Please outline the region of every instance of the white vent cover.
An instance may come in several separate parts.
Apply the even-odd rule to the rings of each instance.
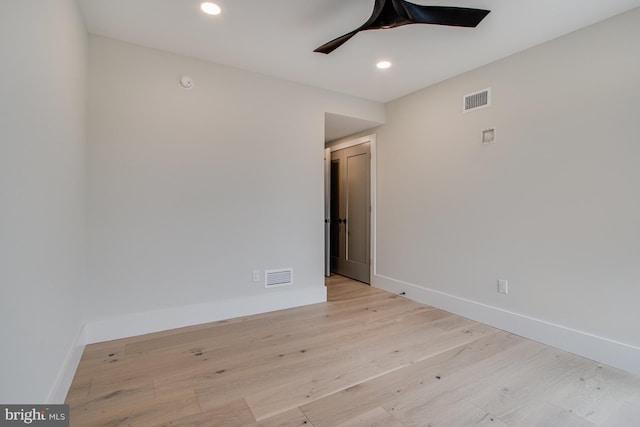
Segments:
[[[282,286],[293,285],[293,273],[292,268],[284,268],[286,269],[265,270],[265,286],[266,288]]]
[[[491,104],[491,88],[488,88],[481,91],[466,95],[463,98],[463,111],[466,112],[474,111],[474,110],[490,106]]]

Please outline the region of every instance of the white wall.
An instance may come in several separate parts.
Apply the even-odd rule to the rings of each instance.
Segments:
[[[89,342],[153,330],[325,300],[326,296],[323,279],[323,171],[324,117],[325,111],[380,122],[385,121],[383,105],[105,38],[90,37],[89,176],[89,206],[91,301],[87,311]],[[266,290],[262,283],[252,283],[252,269],[294,268],[294,286]],[[186,74],[194,78],[193,90],[179,88],[179,77]]]
[[[507,330],[518,330],[512,320],[548,326],[594,340],[580,349],[542,332],[535,337],[593,357],[607,352],[591,345],[609,344],[633,356],[603,354],[609,362],[640,373],[640,261],[640,102],[640,8],[423,90],[387,104],[387,124],[378,130],[378,202],[377,285],[392,290],[404,290],[455,310],[458,303],[467,316],[484,319],[480,313],[493,310],[504,318],[497,324]],[[493,106],[467,114],[461,113],[462,96],[489,87],[493,88]],[[481,130],[496,127],[497,143],[481,145]],[[497,293],[497,279],[508,279],[511,291],[506,296]]]
[[[80,328],[84,274],[84,175],[87,56],[87,34],[74,0],[41,1],[3,0],[0,4],[0,185],[0,343],[0,403],[31,403],[60,402],[63,398],[78,355],[73,349]]]

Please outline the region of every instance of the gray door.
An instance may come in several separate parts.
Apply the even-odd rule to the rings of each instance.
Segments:
[[[330,209],[331,185],[330,173],[331,169],[331,149],[326,147],[325,152],[325,200],[325,225],[325,276],[329,277],[331,273],[331,259],[330,244],[331,230],[330,221],[331,213]]]
[[[332,272],[370,284],[370,219],[371,215],[370,200],[370,143],[365,143],[338,151],[334,151],[331,156],[331,237],[330,241],[331,265]]]

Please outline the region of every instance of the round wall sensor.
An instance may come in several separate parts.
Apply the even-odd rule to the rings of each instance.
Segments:
[[[192,89],[193,85],[193,81],[191,77],[187,76],[184,76],[180,78],[180,86],[185,89]]]

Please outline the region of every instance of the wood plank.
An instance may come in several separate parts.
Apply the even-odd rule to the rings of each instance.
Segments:
[[[480,338],[470,343],[456,347],[450,350],[375,379],[344,390],[301,408],[315,426],[331,426],[339,424],[371,409],[398,401],[406,402],[409,406],[415,401],[417,406],[427,398],[424,393],[450,376],[471,366],[480,366],[485,370],[495,369],[500,366],[500,361],[493,361],[504,354],[514,358],[522,357],[533,350],[530,343],[516,336],[497,331],[494,334]],[[448,388],[444,387],[435,391],[435,396],[445,392]],[[492,363],[480,364],[486,360]]]
[[[505,423],[493,415],[467,402],[460,402],[455,409],[449,408],[442,410],[433,406],[416,407],[415,413],[403,413],[402,417],[400,418],[405,426],[411,426],[450,427],[466,427],[471,426],[490,427],[511,427],[511,425]],[[397,417],[397,411],[392,407],[389,412]]]
[[[527,411],[527,415],[522,418],[518,425],[525,427],[556,427],[560,426],[565,427],[594,427],[596,425],[575,414],[568,410],[558,407],[547,402],[542,402],[542,404],[536,405],[532,405],[533,410]],[[626,425],[630,426],[631,424]]]
[[[380,427],[404,427],[405,425],[401,423],[383,408],[377,407],[360,415],[359,415],[352,419],[335,426],[338,427],[373,427],[371,426]]]
[[[158,378],[160,385],[172,386],[177,383],[194,383],[194,387],[204,394],[207,388],[216,396],[223,392],[227,394],[233,392],[228,385],[242,389],[248,393],[261,391],[271,385],[275,385],[295,379],[293,375],[306,375],[310,371],[315,371],[327,367],[331,370],[332,360],[350,361],[361,360],[363,354],[375,352],[380,333],[399,336],[406,340],[414,341],[411,331],[416,330],[431,337],[438,329],[429,329],[427,324],[420,324],[419,320],[410,328],[392,320],[382,324],[360,325],[354,324],[347,328],[325,330],[318,328],[313,336],[304,329],[304,334],[295,339],[290,335],[284,336],[284,341],[273,347],[269,346],[262,348],[230,353],[225,356],[225,372],[221,375],[214,375],[210,372],[193,372],[187,377]],[[433,320],[437,320],[449,314],[439,311],[424,315]],[[380,351],[385,351],[383,346]]]
[[[247,425],[244,427],[314,427],[300,410],[298,408],[285,412],[269,418],[265,420]]]
[[[473,401],[476,405],[493,414],[509,424],[518,425],[533,412],[537,412],[540,405],[547,401],[549,395],[553,393],[558,387],[563,387],[575,377],[584,367],[586,360],[562,351],[538,344],[539,351],[532,357],[526,359],[526,363],[519,365],[516,370],[505,375],[506,371],[500,372],[496,375],[487,377],[483,380],[486,384],[482,395],[474,396]]]
[[[197,390],[202,405],[205,410],[209,401],[216,403],[221,398],[235,398],[267,388],[269,381],[277,381],[281,378],[288,377],[297,370],[303,372],[325,365],[331,360],[327,358],[327,351],[344,356],[350,353],[363,351],[362,341],[358,341],[358,337],[375,341],[374,329],[380,331],[382,326],[376,323],[369,326],[372,334],[362,333],[364,327],[356,324],[349,328],[325,331],[320,330],[314,335],[310,335],[307,328],[303,328],[302,333],[297,339],[290,334],[286,334],[283,341],[269,353],[262,349],[258,351],[235,351],[224,357],[229,363],[220,373],[212,372],[193,371],[186,377],[157,378],[159,387],[171,387],[182,384],[192,384]],[[350,335],[341,348],[331,344],[344,335]],[[450,315],[440,311],[427,315],[436,320]],[[390,326],[394,326],[395,321],[391,319],[386,323]],[[184,375],[185,369],[178,375]]]
[[[107,425],[148,426],[160,423],[178,416],[185,416],[200,412],[200,408],[193,390],[178,390],[168,393],[156,393],[151,383],[135,388],[126,388],[79,403],[70,404],[70,418],[72,426]]]
[[[385,346],[374,345],[366,347],[366,352],[350,353],[344,357],[333,357],[333,363],[324,363],[311,371],[302,366],[303,371],[293,371],[279,381],[275,381],[262,391],[246,396],[247,402],[258,420],[271,416],[276,413],[297,407],[401,368],[475,340],[480,336],[464,326],[471,326],[473,322],[467,321],[459,324],[461,330],[454,329],[443,331],[438,328],[403,329],[395,334],[389,336]],[[352,361],[354,357],[358,357],[359,363],[355,367]]]
[[[640,406],[628,402],[624,402],[602,425],[604,427],[627,427],[640,424]]]
[[[515,383],[523,376],[530,382],[533,377],[528,375],[537,372],[535,366],[556,359],[553,350],[534,342],[526,341],[521,345],[446,375],[442,374],[438,381],[388,401],[383,406],[402,422],[409,425],[433,420],[446,419],[455,420],[460,407],[469,407],[473,406],[482,410],[482,416],[476,421],[485,420],[485,415],[502,421],[509,425],[519,425],[506,419],[504,414],[514,406],[518,408],[530,408],[533,404],[529,405],[529,396],[521,400],[510,400],[511,389],[498,386],[513,377]],[[500,392],[505,392],[509,398],[504,400]]]
[[[595,424],[601,424],[620,408],[624,401],[630,400],[637,394],[640,387],[640,380],[629,376],[622,371],[581,358],[582,362],[582,369],[564,383],[548,397],[550,402],[567,410]]]
[[[170,426],[177,427],[208,427],[212,426],[221,427],[233,427],[249,425],[255,421],[248,407],[242,398],[231,401],[227,401],[206,411],[199,412],[192,415],[177,418],[155,425],[157,427],[166,427]],[[148,426],[155,424],[146,424]]]

